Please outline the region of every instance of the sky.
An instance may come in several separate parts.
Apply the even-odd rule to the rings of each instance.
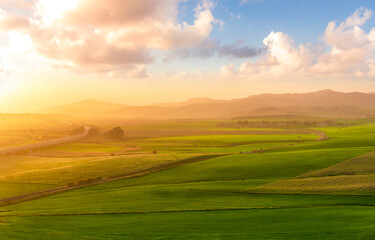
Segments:
[[[365,0],[217,0],[63,0],[0,0],[0,112],[32,112],[48,106],[67,103],[89,98],[112,102],[136,105],[178,101],[196,97],[209,97],[219,99],[229,99],[264,93],[307,92],[328,89],[347,92],[357,91],[366,92],[375,92],[375,15],[375,1]]]

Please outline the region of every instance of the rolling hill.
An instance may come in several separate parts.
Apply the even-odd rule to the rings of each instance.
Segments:
[[[329,90],[316,91],[318,92],[302,93],[270,94],[253,95],[246,98],[228,100],[217,100],[206,98],[190,99],[184,102],[166,104],[166,103],[149,106],[129,106],[118,104],[102,102],[94,100],[87,100],[76,103],[53,107],[44,110],[43,112],[64,114],[81,116],[99,114],[103,117],[113,117],[129,119],[186,119],[209,118],[228,118],[244,116],[283,115],[298,115],[345,118],[360,117],[368,117],[375,116],[375,95],[370,93],[364,93],[356,92],[346,93]]]
[[[205,97],[200,97],[202,98],[191,98],[185,101],[172,103],[162,103],[156,104],[153,106],[166,107],[176,107],[185,106],[193,104],[208,103],[214,103],[223,102],[226,100],[218,100]]]
[[[102,101],[98,101],[93,99],[87,99],[78,102],[66,104],[58,106],[54,106],[46,108],[41,111],[42,113],[57,114],[76,115],[80,116],[85,115],[94,115],[100,113],[114,110],[123,107],[127,105],[106,102]]]

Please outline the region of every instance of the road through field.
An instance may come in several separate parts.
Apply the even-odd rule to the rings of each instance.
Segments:
[[[75,141],[83,138],[87,136],[89,132],[90,128],[91,127],[85,126],[84,125],[84,130],[82,133],[69,136],[42,142],[24,145],[20,146],[10,147],[0,149],[0,156],[3,155],[8,155],[26,152],[43,149],[46,148],[58,145]]]

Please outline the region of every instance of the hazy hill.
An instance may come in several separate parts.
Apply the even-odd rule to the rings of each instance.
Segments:
[[[330,90],[323,90],[318,92],[304,93],[265,94],[250,96],[246,98],[229,100],[217,100],[206,98],[191,99],[180,103],[160,104],[149,106],[126,106],[119,104],[106,103],[93,100],[87,100],[72,104],[49,108],[49,113],[61,113],[75,115],[92,114],[96,113],[104,117],[110,117],[132,119],[166,119],[177,118],[181,119],[204,118],[227,118],[243,116],[276,115],[283,115],[287,114],[298,115],[304,115],[324,117],[341,117],[343,118],[373,116],[375,115],[375,95],[370,93],[361,93],[357,92],[347,93],[337,92]]]
[[[251,96],[245,99],[240,100],[241,103],[246,105],[249,104],[253,107],[259,108],[268,106],[277,107],[322,107],[327,108],[332,107],[343,106],[363,108],[375,108],[375,95],[366,93],[355,92],[349,93],[336,92],[331,90],[322,90],[322,91],[307,93],[298,93],[290,94],[292,93],[282,94],[266,94]]]
[[[268,94],[250,96],[246,98],[223,101],[197,103],[176,107],[160,108],[157,113],[150,113],[148,118],[203,118],[226,117],[234,117],[247,115],[251,116],[262,115],[283,115],[287,114],[298,115],[304,115],[328,117],[340,117],[344,118],[353,117],[361,117],[373,115],[375,112],[375,95],[366,93],[352,92],[354,93],[343,93],[330,90],[323,90],[318,92],[304,93]],[[127,113],[130,117],[133,112],[132,107],[127,109],[117,110],[116,114]],[[142,112],[140,108],[137,109],[138,114]],[[143,114],[148,111],[145,107]],[[137,117],[141,117],[139,114]]]
[[[167,107],[176,107],[189,105],[193,104],[206,103],[216,103],[226,101],[224,100],[217,100],[205,97],[200,97],[202,98],[192,98],[185,101],[172,103],[159,103],[154,105],[154,106]]]
[[[66,114],[69,115],[94,115],[99,113],[106,112],[121,108],[126,106],[127,105],[106,102],[94,100],[92,99],[87,99],[85,100],[73,103],[56,106],[49,107],[42,110],[43,113]]]

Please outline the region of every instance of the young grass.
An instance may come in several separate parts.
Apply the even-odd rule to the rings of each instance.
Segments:
[[[0,188],[0,195],[3,198],[28,193],[33,189],[36,191],[46,189],[47,186],[63,186],[70,182],[76,182],[82,179],[95,178],[100,177],[104,178],[133,172],[139,170],[144,169],[198,155],[190,154],[138,154],[136,155],[94,157],[68,158],[55,158],[28,156],[19,156],[3,157],[0,169],[0,182],[5,183],[12,182],[14,188],[11,192],[8,187]],[[26,184],[35,184],[30,186]]]
[[[83,143],[73,143],[69,144],[61,145],[50,149],[50,150],[55,151],[59,151],[78,152],[116,152],[121,150],[124,149],[120,147],[107,144],[101,144]]]
[[[349,175],[306,178],[297,179],[281,180],[264,185],[257,188],[249,190],[251,192],[280,193],[316,193],[320,194],[324,193],[341,194],[375,194],[375,173],[370,175]]]
[[[344,175],[363,174],[367,174],[375,172],[375,152],[370,152],[363,155],[357,156],[346,161],[315,171],[304,174],[298,177],[304,178],[307,177],[320,177],[327,176]]]

